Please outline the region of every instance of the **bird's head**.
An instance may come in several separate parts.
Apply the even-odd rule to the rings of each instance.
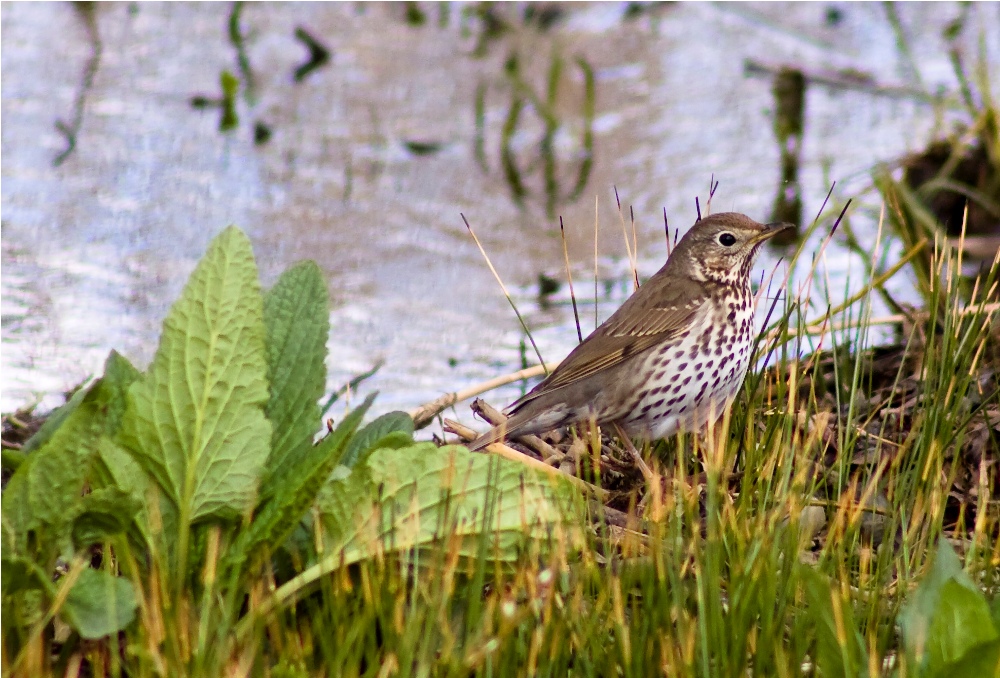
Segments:
[[[711,215],[700,220],[683,236],[670,256],[669,265],[692,279],[699,281],[710,281],[728,285],[741,284],[749,279],[750,272],[763,242],[778,233],[794,225],[785,223],[761,224],[742,214],[730,212]]]

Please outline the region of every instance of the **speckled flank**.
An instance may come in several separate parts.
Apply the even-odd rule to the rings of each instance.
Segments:
[[[722,287],[712,303],[705,305],[703,317],[676,341],[661,347],[650,355],[643,371],[650,375],[638,391],[623,425],[630,434],[655,439],[671,436],[679,430],[697,430],[721,414],[738,393],[748,368],[754,330],[752,297],[748,284],[742,289],[727,285]]]

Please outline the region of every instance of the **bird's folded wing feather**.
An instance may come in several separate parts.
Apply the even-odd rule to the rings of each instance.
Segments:
[[[572,352],[543,382],[510,407],[512,411],[543,394],[578,382],[599,372],[609,369],[658,344],[668,342],[690,326],[701,304],[691,304],[654,307],[641,314],[622,313],[624,306]]]

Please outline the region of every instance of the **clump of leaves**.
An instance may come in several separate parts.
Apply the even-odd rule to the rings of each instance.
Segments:
[[[326,573],[389,552],[409,554],[456,534],[460,544],[490,535],[497,560],[513,559],[526,541],[543,542],[552,527],[570,520],[572,489],[559,479],[539,478],[517,463],[412,441],[413,421],[403,412],[390,413],[361,426],[374,395],[352,411],[317,444],[313,440],[322,427],[318,402],[325,392],[329,294],[316,263],[304,262],[285,272],[272,289],[262,294],[250,244],[243,232],[231,226],[215,239],[166,319],[157,353],[145,373],[112,351],[102,377],[72,398],[24,447],[30,451],[11,478],[2,500],[4,669],[33,676],[63,671],[88,651],[93,673],[221,675],[234,657],[256,659],[269,624],[286,603],[307,596]],[[115,647],[124,641],[129,651],[92,652],[94,640]],[[295,532],[308,534],[312,544],[301,554]],[[312,568],[303,572],[281,568],[290,561]],[[483,514],[479,508],[491,503],[497,508]]]

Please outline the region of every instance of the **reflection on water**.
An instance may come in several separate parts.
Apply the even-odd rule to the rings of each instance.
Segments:
[[[3,4],[2,9],[2,178],[3,247],[2,410],[40,398],[53,406],[62,391],[98,370],[112,346],[142,366],[151,357],[164,314],[211,237],[231,222],[249,233],[267,286],[291,261],[312,257],[325,269],[333,300],[329,366],[331,390],[383,359],[386,364],[361,390],[381,390],[377,410],[405,408],[520,366],[522,334],[458,214],[465,213],[524,312],[546,359],[563,356],[577,340],[569,304],[537,304],[538,273],[564,278],[557,215],[564,218],[577,290],[593,290],[594,219],[598,199],[600,266],[600,316],[609,314],[630,289],[613,187],[635,214],[641,274],[650,275],[664,259],[663,212],[682,230],[693,221],[695,195],[705,200],[710,176],[722,182],[712,208],[767,217],[780,176],[780,153],[773,134],[771,79],[745,73],[745,62],[862,74],[881,85],[907,87],[912,78],[881,5],[671,5],[634,9],[622,4],[576,5],[551,15],[518,5],[497,7],[488,17],[476,5],[423,6],[424,21],[414,21],[413,5],[243,5],[233,41],[231,4],[96,4],[92,17],[101,46],[100,61],[84,100],[74,149],[58,167],[52,164],[67,144],[55,121],[70,120],[95,51],[86,18],[69,4]],[[867,186],[873,164],[923,146],[944,115],[926,99],[820,86],[808,86],[798,176],[806,219],[815,213],[834,178],[845,197]],[[920,47],[914,61],[927,91],[956,88],[940,29],[959,11],[956,5],[905,5],[898,23]],[[220,79],[226,71],[243,83],[231,102],[236,129],[221,135],[218,107],[192,108],[191,97],[221,97]],[[975,55],[981,26],[996,25],[997,5],[974,6],[964,42]],[[844,253],[832,255],[832,284],[859,286],[859,270]],[[518,207],[503,168],[504,149],[515,159],[526,198]],[[295,78],[314,55],[304,34],[329,51],[329,61]],[[591,163],[577,200],[570,198],[583,161]],[[996,34],[987,33],[987,58],[997,64]],[[510,126],[512,100],[522,99],[519,125]],[[587,112],[588,71],[593,74],[594,110]],[[557,92],[550,97],[553,63],[561,63]],[[582,307],[585,331],[593,326],[592,306]],[[545,187],[555,179],[561,188],[554,203]],[[511,400],[519,390],[514,384],[495,397]],[[514,55],[518,65],[516,82],[505,67]],[[592,136],[593,158],[585,152],[587,129]],[[872,217],[861,207],[855,225]],[[248,96],[246,68],[255,86]]]
[[[779,145],[781,172],[770,220],[798,224],[802,223],[802,208],[801,189],[798,178],[805,113],[804,108],[806,84],[802,71],[786,67],[775,73],[773,86],[774,104],[774,131]],[[787,242],[796,235],[791,229],[778,234],[776,242]]]

